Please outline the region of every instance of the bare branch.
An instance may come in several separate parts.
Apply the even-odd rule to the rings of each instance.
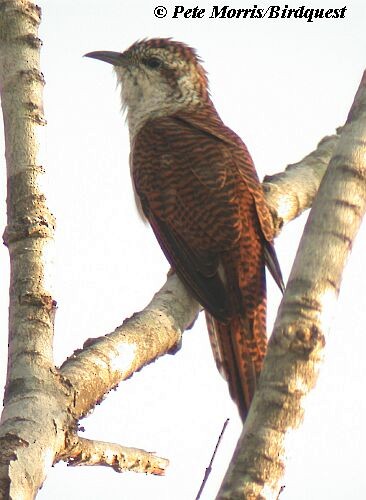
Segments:
[[[167,459],[158,457],[152,453],[136,448],[124,447],[118,444],[86,439],[76,436],[76,441],[70,449],[67,458],[68,466],[107,466],[112,468],[117,472],[131,471],[156,475],[164,475],[166,469],[169,463]]]
[[[0,431],[0,498],[32,498],[45,477],[45,472],[52,462],[53,454],[62,444],[62,436],[56,432],[52,411],[59,408],[58,387],[54,369],[52,349],[54,312],[55,306],[49,280],[50,262],[52,255],[54,226],[55,222],[45,203],[45,197],[40,187],[40,178],[45,174],[40,159],[40,130],[45,124],[43,113],[42,96],[44,82],[39,63],[40,42],[37,31],[40,20],[40,9],[29,0],[0,0],[0,88],[5,134],[8,191],[7,200],[8,223],[4,235],[4,241],[9,250],[11,271],[10,275],[9,342],[8,369]]]
[[[285,437],[289,430],[299,426],[303,415],[303,400],[316,383],[320,363],[322,359],[325,340],[335,308],[343,270],[366,208],[366,76],[365,72],[341,136],[312,208],[299,248],[269,344],[268,350],[260,380],[247,420],[229,468],[217,498],[234,500],[240,498],[273,499],[278,497],[279,483],[285,468],[286,445]]]
[[[166,283],[144,310],[128,319],[111,334],[87,341],[82,351],[77,351],[63,365],[60,370],[62,376],[72,389],[74,404],[72,410],[76,419],[84,415],[108,392],[121,381],[129,377],[143,366],[175,348],[179,344],[182,332],[195,320],[199,310],[199,305],[190,295],[174,273],[168,279]]]

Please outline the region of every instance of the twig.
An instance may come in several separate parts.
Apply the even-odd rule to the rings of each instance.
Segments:
[[[221,432],[218,439],[213,453],[208,467],[206,468],[204,477],[201,485],[195,500],[199,500],[199,498],[200,498],[207,481],[210,474],[212,470],[212,465],[223,435],[228,424],[230,419],[228,418],[225,422],[224,424]]]
[[[279,499],[281,494],[282,494],[286,487],[285,485],[282,485],[279,490],[279,492],[276,500],[277,500]]]

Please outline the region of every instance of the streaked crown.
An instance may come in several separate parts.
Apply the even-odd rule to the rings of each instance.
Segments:
[[[206,73],[195,50],[183,43],[166,38],[153,38],[136,42],[124,52],[99,51],[86,54],[87,56],[105,61],[114,65],[119,83],[121,83],[121,94],[123,109],[127,109],[127,117],[132,138],[146,121],[155,117],[169,115],[181,110],[192,110],[210,102]]]
[[[206,72],[202,66],[200,57],[197,54],[196,50],[181,42],[175,41],[169,38],[153,38],[135,42],[132,46],[123,53],[133,64],[140,64],[150,69],[158,69],[174,82],[184,77],[193,79],[199,88],[203,96],[208,90],[208,82]]]

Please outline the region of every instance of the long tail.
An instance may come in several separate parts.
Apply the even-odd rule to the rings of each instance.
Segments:
[[[266,292],[264,275],[259,297],[257,296],[256,307],[248,314],[233,316],[227,323],[221,323],[206,311],[206,320],[212,348],[218,369],[228,383],[231,397],[237,404],[241,418],[245,421],[258,381],[267,347],[266,326]]]

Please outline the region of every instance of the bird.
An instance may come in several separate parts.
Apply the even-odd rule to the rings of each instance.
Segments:
[[[122,111],[126,111],[130,138],[130,166],[137,207],[141,216],[149,222],[161,248],[175,273],[204,309],[212,348],[218,369],[227,381],[232,399],[236,402],[241,418],[245,421],[258,381],[267,347],[266,320],[266,286],[265,267],[267,267],[282,292],[284,287],[280,266],[273,245],[274,234],[273,219],[265,200],[264,193],[248,149],[240,137],[223,123],[211,99],[207,74],[195,49],[182,42],[167,38],[151,38],[137,41],[123,52],[99,51],[90,52],[84,55],[113,65],[121,88]]]

